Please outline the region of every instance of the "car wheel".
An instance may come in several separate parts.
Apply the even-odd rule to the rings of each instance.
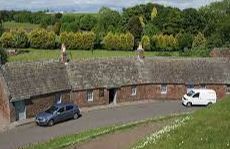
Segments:
[[[189,101],[187,104],[187,107],[191,107],[192,105],[191,101],[190,103]]]
[[[76,112],[74,115],[74,119],[78,119],[79,116]]]
[[[54,121],[52,120],[51,119],[48,123],[49,126],[53,126],[54,125]]]

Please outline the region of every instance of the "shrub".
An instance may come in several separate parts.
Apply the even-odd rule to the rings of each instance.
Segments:
[[[3,64],[7,62],[8,57],[6,51],[4,49],[0,48],[0,58],[1,64]]]
[[[143,46],[144,50],[149,51],[151,50],[150,43],[150,38],[146,35],[145,34],[142,38],[141,42]]]
[[[79,49],[83,49],[88,50],[93,48],[94,46],[94,42],[96,38],[96,37],[95,33],[91,32],[84,32],[80,34],[81,37],[80,38],[82,39],[81,46],[80,45]]]
[[[176,38],[172,35],[166,35],[160,34],[158,35],[154,35],[151,40],[151,46],[152,50],[168,51],[174,51],[178,49],[178,42],[177,38]]]
[[[12,32],[4,32],[1,37],[0,40],[0,44],[1,42],[2,47],[7,48],[12,47],[13,43],[13,37]]]
[[[74,32],[66,33],[68,32],[64,32],[60,34],[60,39],[61,43],[64,43],[65,44],[67,48],[72,49],[81,49],[88,50],[93,48],[94,47],[94,43],[96,36],[93,32],[84,32],[80,33],[82,32],[72,33]]]
[[[193,41],[192,46],[194,48],[205,48],[207,43],[207,41],[203,34],[199,32],[195,37]]]
[[[47,30],[43,29],[36,29],[32,31],[29,35],[29,39],[30,45],[32,48],[36,48],[51,49],[55,48],[56,38],[56,36],[54,32],[53,31],[49,32]]]
[[[13,39],[13,45],[11,45],[15,48],[26,48],[28,44],[28,38],[27,34],[24,30],[20,29],[18,30],[16,30],[12,31]]]
[[[121,34],[114,34],[110,32],[104,37],[103,41],[105,50],[106,49],[111,50],[133,50],[134,44],[134,37],[131,33]]]
[[[190,49],[183,51],[185,52],[181,51],[180,53],[180,56],[196,57],[209,57],[210,53],[210,50],[206,48],[192,48],[194,49]]]

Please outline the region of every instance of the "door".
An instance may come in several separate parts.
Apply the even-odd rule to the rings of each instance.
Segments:
[[[109,104],[116,104],[117,92],[117,90],[115,89],[109,89]]]
[[[19,101],[15,102],[16,117],[16,120],[22,120],[26,119],[26,110],[25,101]]]
[[[192,104],[194,105],[198,105],[202,104],[200,100],[200,93],[195,93],[192,98]]]

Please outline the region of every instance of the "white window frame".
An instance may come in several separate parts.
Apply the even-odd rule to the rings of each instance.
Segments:
[[[136,96],[137,92],[137,87],[136,86],[132,86],[131,89],[131,94],[132,96]]]
[[[161,91],[161,94],[165,94],[163,95],[167,94],[168,89],[167,88],[167,84],[161,84],[161,89],[160,87]]]
[[[230,95],[230,85],[227,85],[226,88],[226,94]]]
[[[87,100],[88,102],[92,102],[93,100],[93,90],[88,90],[87,93]]]

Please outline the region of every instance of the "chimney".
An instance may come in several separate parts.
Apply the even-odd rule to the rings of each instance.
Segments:
[[[142,43],[139,43],[139,45],[136,51],[137,52],[137,56],[138,60],[143,61],[144,57],[145,58],[144,54],[144,50],[142,46]]]
[[[67,58],[66,47],[63,43],[61,46],[61,61],[60,59],[61,63],[66,64],[67,64]]]

